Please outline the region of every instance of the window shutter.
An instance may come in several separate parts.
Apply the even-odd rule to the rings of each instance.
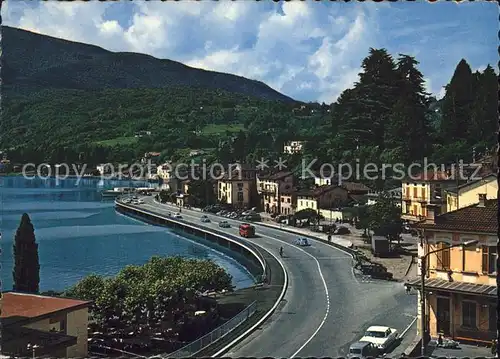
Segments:
[[[488,247],[486,246],[482,246],[482,271],[483,273],[487,273],[488,271]]]

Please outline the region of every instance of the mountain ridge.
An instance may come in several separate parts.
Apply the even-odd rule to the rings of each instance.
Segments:
[[[156,58],[150,55],[130,52],[113,52],[98,46],[66,40],[7,26],[2,26],[2,39],[3,55],[2,78],[7,90],[18,92],[23,89],[44,89],[51,88],[62,89],[66,88],[86,90],[91,89],[166,88],[183,86],[188,87],[198,87],[215,90],[220,90],[270,100],[289,102],[299,102],[271,88],[263,82],[236,75],[194,68],[173,60]]]

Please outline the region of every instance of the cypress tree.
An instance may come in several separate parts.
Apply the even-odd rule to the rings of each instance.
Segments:
[[[441,126],[440,130],[441,136],[447,145],[457,142],[459,140],[467,140],[470,131],[472,108],[474,98],[475,78],[468,63],[463,58],[457,66],[450,83],[446,87],[446,93],[443,100]]]
[[[13,289],[15,291],[27,293],[38,293],[40,279],[39,274],[40,264],[39,266],[38,245],[35,238],[34,229],[28,214],[24,213],[22,216],[20,224],[16,232],[13,247],[14,260],[13,279],[14,284]]]

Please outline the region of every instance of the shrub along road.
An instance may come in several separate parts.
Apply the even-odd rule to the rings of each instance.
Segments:
[[[257,237],[249,240],[253,243],[277,255],[280,247],[285,248],[283,262],[289,276],[289,286],[283,301],[272,316],[255,332],[231,349],[226,355],[233,357],[239,356],[272,357],[313,356],[342,356],[346,354],[351,343],[359,339],[369,325],[386,325],[396,328],[401,333],[414,319],[417,306],[415,296],[405,294],[404,287],[401,283],[394,282],[376,281],[365,283],[356,278],[352,269],[352,259],[348,254],[320,241],[313,241],[311,247],[299,247],[292,243],[297,236],[285,232],[256,224]],[[211,223],[200,223],[201,211],[182,209],[183,220],[219,230],[218,223],[222,218],[208,214]],[[136,207],[166,215],[177,211],[177,207],[155,203],[151,197],[144,197],[145,203]],[[391,355],[400,354],[415,337],[414,330],[409,330],[400,345]],[[239,221],[223,218],[231,224],[231,228],[225,229],[229,234],[238,234]]]

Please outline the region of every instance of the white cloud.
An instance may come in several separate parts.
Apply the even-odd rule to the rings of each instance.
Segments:
[[[191,66],[235,74],[262,81],[279,91],[298,99],[331,102],[345,89],[351,87],[357,79],[362,59],[368,54],[369,47],[384,46],[387,33],[379,29],[381,9],[389,7],[389,3],[367,4],[355,3],[337,4],[298,2],[275,3],[267,2],[236,1],[202,2],[188,0],[180,2],[138,2],[122,4],[107,2],[40,2],[35,5],[25,2],[4,2],[3,17],[5,24],[61,38],[94,44],[113,51],[139,52],[183,62]],[[441,82],[432,77],[426,81],[428,90],[435,93],[440,91]],[[402,28],[393,37],[410,36],[411,32]]]

